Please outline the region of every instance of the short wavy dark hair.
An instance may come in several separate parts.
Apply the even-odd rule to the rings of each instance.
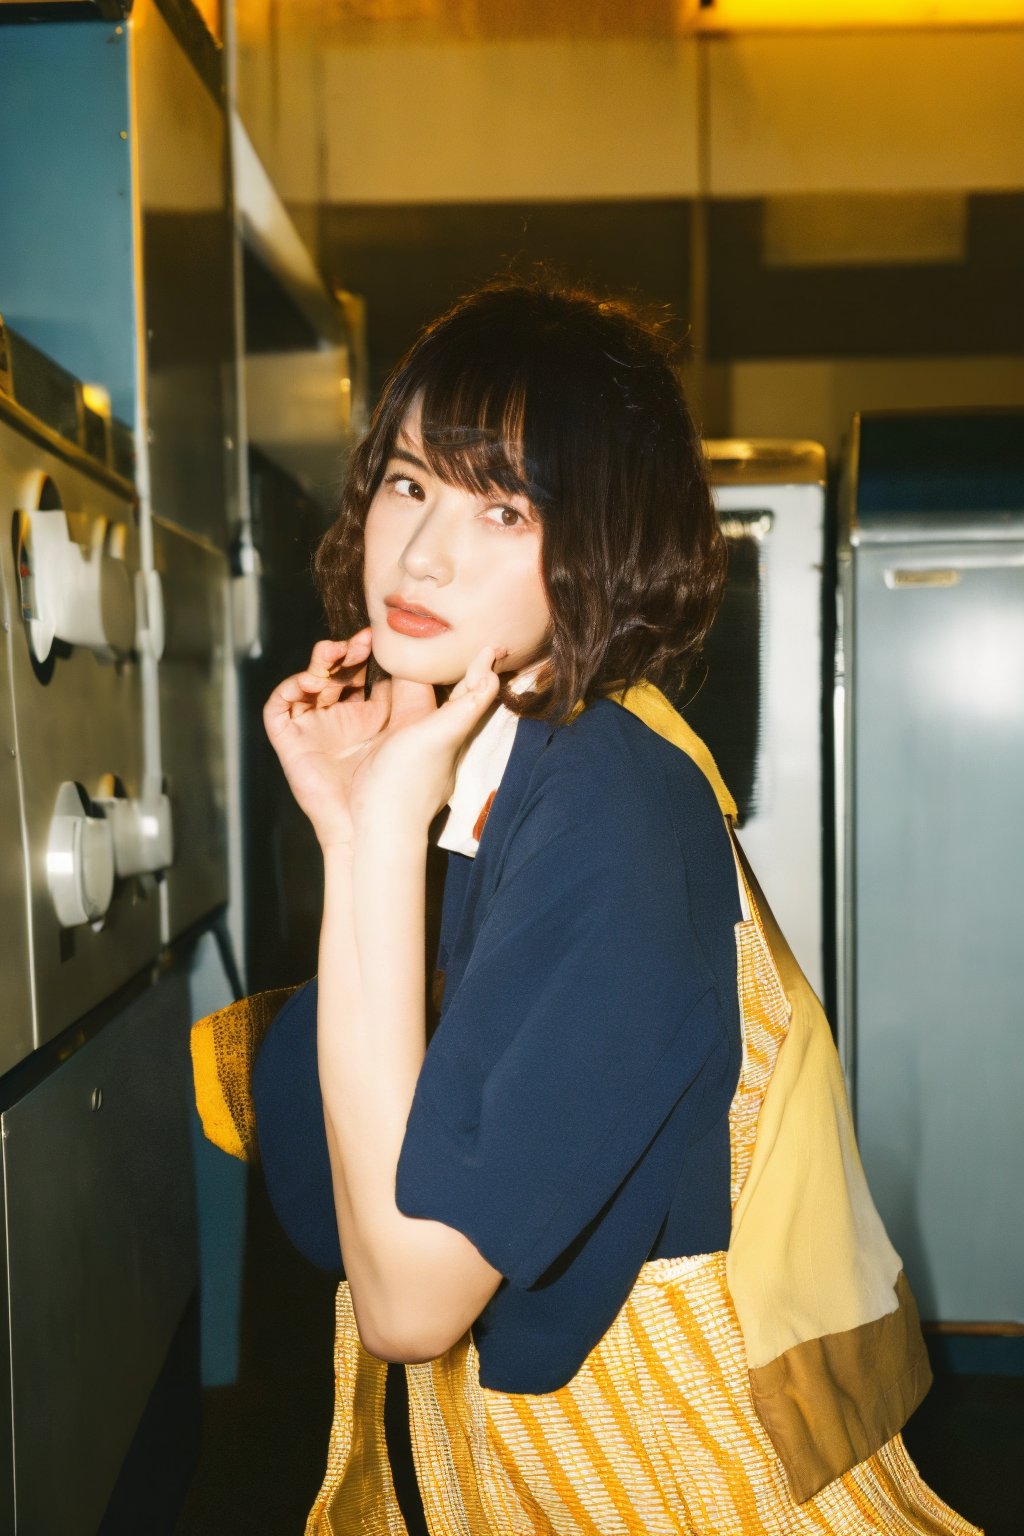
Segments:
[[[630,304],[545,276],[495,279],[465,296],[424,330],[388,378],[366,434],[352,458],[339,516],[318,546],[313,566],[332,634],[341,636],[365,625],[362,530],[404,418],[417,398],[421,404],[423,451],[435,475],[480,494],[526,494],[542,525],[541,562],[553,627],[548,654],[532,692],[504,697],[521,714],[566,718],[577,701],[589,702],[646,678],[679,695],[722,599],[727,555],[710,493],[702,444],[674,367],[678,353],[663,324]]]

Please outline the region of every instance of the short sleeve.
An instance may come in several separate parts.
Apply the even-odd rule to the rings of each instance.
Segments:
[[[539,779],[508,834],[499,876],[420,1073],[398,1169],[396,1199],[405,1214],[440,1220],[462,1231],[503,1275],[520,1288],[534,1285],[604,1210],[684,1099],[698,1135],[706,1065],[721,1049],[724,1027],[720,997],[693,924],[683,858],[670,821],[649,785],[641,793],[614,751],[603,755],[565,750]]]
[[[292,994],[274,1019],[258,1050],[252,1076],[252,1093],[262,1169],[270,1201],[279,1222],[292,1244],[314,1265],[334,1273],[341,1270],[341,1254],[334,1206],[333,1187],[319,1079],[317,1051],[317,978]]]

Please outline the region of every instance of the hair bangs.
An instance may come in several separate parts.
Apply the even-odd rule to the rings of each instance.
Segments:
[[[523,495],[534,504],[543,499],[543,491],[527,467],[524,438],[526,406],[525,381],[521,370],[506,370],[496,379],[491,371],[476,366],[458,367],[461,358],[444,359],[441,367],[428,371],[422,387],[420,429],[424,454],[433,472],[441,479],[475,494]]]

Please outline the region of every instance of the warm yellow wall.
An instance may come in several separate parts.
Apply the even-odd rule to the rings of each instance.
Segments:
[[[770,361],[735,364],[726,369],[724,415],[729,433],[737,436],[806,437],[819,441],[835,456],[854,412],[861,410],[910,408],[1021,406],[1024,402],[1024,357],[845,358],[799,361]]]
[[[711,99],[711,191],[717,196],[749,196],[769,192],[900,189],[1006,189],[1024,186],[1024,28],[999,30],[764,36],[709,40]]]
[[[687,196],[697,189],[695,44],[689,40],[456,42],[336,50],[328,58],[326,108],[329,127],[325,193],[327,201],[350,203]]]
[[[272,175],[316,242],[316,204],[400,203],[692,196],[699,188],[698,51],[708,102],[707,190],[716,198],[828,193],[959,192],[1024,189],[1024,28],[752,34],[695,39],[670,36],[542,36],[409,35],[408,28],[388,28],[386,44],[367,23],[357,40],[318,38],[296,12],[279,4],[272,38],[255,26],[240,39],[240,85],[251,133]],[[835,450],[855,408],[1024,403],[1024,359],[979,357],[752,362],[711,369],[700,382],[708,428],[723,433],[816,437]],[[253,12],[270,0],[246,0]]]
[[[238,105],[243,122],[269,176],[286,202],[308,204],[320,201],[324,180],[322,172],[327,137],[336,129],[327,121],[323,107],[324,55],[311,36],[287,32],[266,35],[252,34],[238,48]]]
[[[710,191],[717,196],[752,196],[767,192],[908,189],[1004,189],[1024,187],[1024,28],[755,35],[702,39],[665,37],[403,42],[341,46],[284,21],[276,34],[241,42],[240,91],[253,136],[287,200],[347,203],[690,196],[698,186],[697,49],[705,47],[709,87]]]

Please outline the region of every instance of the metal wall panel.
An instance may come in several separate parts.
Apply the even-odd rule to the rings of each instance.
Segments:
[[[262,563],[262,611],[261,654],[243,663],[240,674],[240,725],[242,756],[245,764],[246,928],[247,985],[251,991],[291,984],[315,973],[323,896],[322,857],[310,822],[296,803],[262,724],[262,706],[282,678],[306,667],[312,647],[325,634],[321,605],[311,577],[311,554],[328,521],[322,509],[270,460],[251,450],[250,463],[254,539]]]
[[[11,652],[19,638],[20,616],[16,592],[10,589],[8,566],[0,561],[0,788],[0,965],[4,980],[4,1012],[0,1035],[0,1075],[31,1051],[34,1043],[31,970],[24,847],[11,674]],[[22,499],[25,475],[9,471],[0,445],[0,546],[4,541],[12,507]]]
[[[58,921],[47,878],[47,845],[59,786],[76,780],[91,797],[109,790],[108,777],[116,777],[128,796],[141,797],[143,788],[142,687],[136,659],[109,660],[84,646],[57,645],[43,665],[31,656],[27,626],[21,621],[18,578],[11,535],[13,516],[36,511],[41,500],[64,509],[72,538],[85,549],[103,519],[123,530],[129,573],[138,562],[133,502],[80,468],[53,455],[7,423],[0,421],[0,460],[4,467],[0,565],[7,602],[16,617],[7,636],[17,736],[17,761],[29,882],[30,948],[34,982],[34,1045],[43,1044],[109,994],[156,956],[160,945],[159,903],[153,881],[133,878],[118,882],[103,923],[65,928]]]
[[[163,585],[165,612],[165,647],[160,666],[160,721],[165,787],[171,801],[175,839],[175,860],[167,876],[169,938],[174,938],[227,900],[227,839],[224,669],[230,663],[226,611],[228,568],[226,555],[207,541],[153,518],[154,560]]]
[[[841,1045],[853,1092],[861,1153],[874,1197],[903,1261],[925,1319],[955,1325],[1024,1323],[1024,1232],[1012,1209],[1013,1171],[1020,1162],[1020,1107],[1024,1097],[1019,966],[1019,872],[1024,826],[1020,763],[1024,757],[1024,413],[966,413],[874,414],[855,419],[844,472],[839,560],[841,598],[836,673],[839,942]]]
[[[0,309],[7,323],[79,377],[107,387],[115,415],[131,423],[135,415],[135,321],[133,295],[131,164],[127,28],[114,22],[99,19],[0,26],[0,143],[3,147],[3,185],[0,200]]]
[[[954,544],[860,548],[856,555],[855,596],[858,639],[854,677],[853,783],[855,788],[856,968],[855,1089],[861,1150],[875,1197],[907,1267],[924,1317],[950,1320],[1024,1320],[1024,1243],[1007,1207],[1005,1180],[1019,1140],[1020,1107],[1024,1100],[1021,991],[1015,956],[1024,825],[1020,787],[1024,744],[1024,542],[985,551]]]
[[[93,1536],[183,1310],[196,1285],[194,1212],[189,1167],[188,978],[180,971],[166,976],[1,1117],[12,1350],[13,1437],[18,1532]]]
[[[234,363],[233,236],[230,213],[227,131],[223,102],[214,97],[178,43],[154,0],[137,0],[131,19],[132,76],[136,121],[140,239],[145,327],[147,441],[150,497],[154,514],[226,547],[238,448]]]

